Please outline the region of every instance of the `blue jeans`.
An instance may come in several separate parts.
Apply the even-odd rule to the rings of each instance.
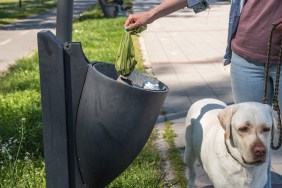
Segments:
[[[264,92],[265,72],[263,63],[247,60],[234,53],[232,55],[230,71],[231,85],[235,104],[236,103],[246,102],[249,101],[262,102]],[[271,106],[274,92],[275,83],[276,77],[276,64],[271,64],[269,70],[268,93],[268,102]],[[269,162],[268,171],[268,179],[267,183],[263,188],[271,188],[271,179],[270,164]],[[278,98],[279,102],[279,105],[282,109],[282,95],[280,94]],[[279,88],[282,89],[282,80],[279,84]],[[281,73],[282,77],[282,70]],[[279,91],[282,92],[282,90]]]

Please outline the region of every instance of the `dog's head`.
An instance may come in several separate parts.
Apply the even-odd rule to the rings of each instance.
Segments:
[[[230,153],[236,160],[245,165],[261,165],[268,160],[268,155],[270,148],[271,130],[273,126],[276,130],[277,121],[276,114],[269,105],[253,102],[246,102],[228,106],[222,111],[218,115],[219,120],[225,132],[224,136],[225,142]]]

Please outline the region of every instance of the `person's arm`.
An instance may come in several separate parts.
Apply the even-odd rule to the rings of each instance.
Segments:
[[[129,16],[124,25],[124,27],[125,27],[130,30],[135,28],[141,26],[152,23],[154,21],[157,19],[172,13],[185,7],[187,7],[187,0],[166,0],[161,3],[161,4],[147,12],[138,14],[134,14],[130,15]]]

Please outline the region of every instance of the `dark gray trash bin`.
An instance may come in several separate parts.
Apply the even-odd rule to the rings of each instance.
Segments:
[[[138,86],[132,86],[116,81],[118,75],[113,64],[97,62],[95,63],[89,63],[82,50],[81,44],[72,42],[63,44],[49,31],[42,31],[38,33],[38,41],[43,118],[44,134],[44,146],[46,169],[47,187],[53,188],[70,187],[74,187],[78,188],[83,187],[104,187],[112,181],[129,166],[139,153],[145,144],[153,128],[167,94],[168,88],[164,84],[149,76],[136,72],[133,73],[131,79]],[[145,80],[149,80],[153,82],[158,82],[162,90],[156,91],[144,89],[140,87]]]

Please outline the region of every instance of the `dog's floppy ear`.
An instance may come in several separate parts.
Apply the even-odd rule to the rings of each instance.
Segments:
[[[229,139],[230,136],[231,122],[232,117],[236,110],[235,105],[231,105],[227,107],[226,108],[219,112],[218,117],[219,120],[222,127],[225,131],[225,132],[224,136],[226,140]]]

